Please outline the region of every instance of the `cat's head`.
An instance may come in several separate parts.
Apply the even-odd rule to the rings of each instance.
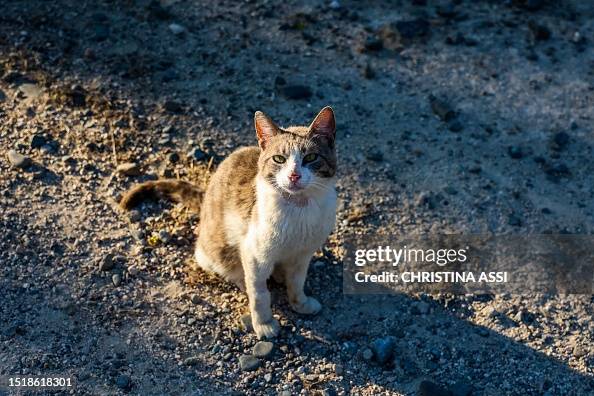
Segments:
[[[324,107],[309,126],[296,126],[285,128],[280,128],[267,116],[259,111],[255,113],[255,127],[261,152],[259,160],[259,173],[269,183],[284,194],[308,196],[333,188],[336,171],[335,130],[336,123],[333,110],[329,107]]]

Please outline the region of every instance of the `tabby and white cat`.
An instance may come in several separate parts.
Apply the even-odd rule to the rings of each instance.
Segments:
[[[270,338],[278,335],[279,325],[272,315],[270,294],[266,283],[270,276],[285,283],[291,307],[298,313],[314,314],[320,311],[321,303],[304,293],[304,283],[312,255],[325,242],[335,223],[336,201],[335,182],[336,178],[335,125],[334,113],[330,107],[324,107],[308,127],[298,126],[280,128],[262,112],[255,112],[255,125],[259,146],[238,149],[222,162],[211,179],[205,194],[189,182],[174,180],[153,181],[137,185],[122,198],[121,206],[128,210],[148,195],[165,196],[185,204],[191,208],[200,208],[200,221],[195,255],[196,263],[201,269],[218,274],[247,292],[253,327],[259,338]]]

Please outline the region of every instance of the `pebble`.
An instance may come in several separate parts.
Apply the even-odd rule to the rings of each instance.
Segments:
[[[201,303],[202,301],[199,295],[197,294],[193,294],[190,299],[193,304],[197,305]]]
[[[263,358],[267,357],[272,353],[274,345],[272,342],[264,341],[258,341],[254,346],[252,351],[254,356],[256,357]]]
[[[174,152],[172,153],[170,153],[167,158],[168,158],[168,161],[173,164],[178,162],[180,158],[178,153]]]
[[[372,359],[373,357],[373,352],[371,349],[367,348],[363,350],[362,355],[363,359],[368,361]]]
[[[419,384],[416,395],[419,396],[452,396],[452,394],[449,390],[434,383],[430,381],[423,381]]]
[[[373,341],[371,349],[372,349],[373,355],[376,361],[381,364],[384,365],[390,362],[393,357],[396,344],[392,337],[384,337]]]
[[[268,383],[272,381],[272,374],[270,373],[266,373],[264,376],[264,380]]]
[[[123,390],[127,390],[130,389],[131,385],[131,380],[129,376],[125,375],[119,375],[116,380],[116,383],[117,387]]]
[[[521,159],[523,156],[523,151],[521,147],[519,146],[512,146],[508,147],[508,152],[509,156],[513,159]]]
[[[240,319],[240,324],[243,329],[247,332],[249,332],[253,330],[253,328],[250,314],[244,314],[246,315],[242,315]]]
[[[295,100],[307,99],[311,97],[312,93],[311,89],[307,86],[303,85],[287,85],[285,86],[279,87],[280,94],[288,99]]]
[[[116,274],[112,275],[112,282],[114,286],[118,287],[121,283],[121,275],[119,274]]]
[[[442,121],[447,122],[453,119],[456,115],[455,111],[452,108],[449,103],[432,95],[429,96],[430,105],[432,110]]]
[[[196,366],[200,361],[200,357],[196,356],[191,356],[193,357],[189,357],[184,360],[184,364],[187,366]]]
[[[164,244],[168,243],[171,239],[171,236],[169,232],[163,229],[159,231],[158,236],[159,240],[161,240]]]
[[[28,157],[21,154],[14,150],[9,150],[7,156],[10,163],[13,167],[23,169],[27,168],[31,163],[31,159]]]
[[[114,268],[115,264],[115,259],[114,261],[115,255],[112,253],[108,253],[103,259],[100,263],[99,267],[100,271],[109,271]]]
[[[41,88],[36,84],[28,83],[26,83],[19,86],[18,89],[27,99],[35,99],[39,97],[42,93],[43,92]]]
[[[186,32],[186,28],[183,26],[179,24],[175,23],[171,23],[168,27],[171,32],[175,35],[181,35]]]
[[[588,353],[587,349],[582,346],[578,344],[575,344],[573,348],[572,353],[574,357],[579,358],[586,356]]]
[[[448,123],[448,127],[450,131],[455,132],[460,132],[464,128],[462,123],[457,119],[455,118]]]
[[[30,147],[36,149],[43,147],[47,144],[48,144],[48,140],[44,135],[40,134],[36,134],[31,138]]]
[[[239,361],[240,367],[242,371],[253,371],[259,368],[261,364],[261,361],[255,357],[251,355],[244,355],[240,356]]]
[[[202,161],[206,159],[207,158],[207,154],[201,149],[197,147],[193,148],[188,152],[187,157],[193,160],[198,161]]]
[[[141,175],[140,168],[137,163],[131,162],[127,162],[129,163],[123,163],[118,165],[116,169],[117,172],[124,175],[129,176],[137,176]]]
[[[128,216],[131,222],[137,222],[141,220],[142,215],[140,211],[135,209],[129,211]]]

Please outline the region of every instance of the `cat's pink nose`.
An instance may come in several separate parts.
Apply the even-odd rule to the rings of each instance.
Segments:
[[[300,180],[301,176],[300,174],[294,172],[289,175],[289,179],[292,183],[296,183]]]

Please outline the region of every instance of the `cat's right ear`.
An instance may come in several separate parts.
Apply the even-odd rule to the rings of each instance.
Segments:
[[[255,127],[259,145],[263,149],[265,148],[267,143],[270,138],[278,133],[278,128],[274,122],[266,115],[260,111],[256,111],[254,118]]]

